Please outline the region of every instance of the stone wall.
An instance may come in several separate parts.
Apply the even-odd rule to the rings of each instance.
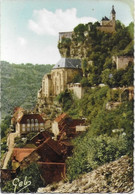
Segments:
[[[69,69],[59,68],[61,69],[56,69],[52,70],[51,74],[52,82],[53,95],[55,96],[59,94],[67,88],[67,83],[73,82],[72,81],[76,74],[77,75],[79,73],[80,69]]]
[[[115,31],[113,27],[112,26],[106,27],[108,26],[100,26],[102,27],[98,27],[96,28],[102,32],[104,32],[113,33]]]
[[[72,38],[72,33],[74,32],[59,32],[59,42],[63,41],[62,40],[62,38]]]
[[[83,97],[84,93],[84,89],[81,85],[80,83],[71,83],[67,85],[68,89],[72,91],[73,91],[73,92],[77,97],[77,98],[81,99]]]
[[[134,58],[133,60],[133,57],[127,56],[113,56],[112,59],[112,61],[116,63],[116,66],[117,70],[121,69],[125,69],[128,65],[129,62],[133,62]]]
[[[42,84],[42,92],[43,96],[48,97],[51,95],[52,95],[52,85],[51,74],[47,74],[43,77]]]
[[[53,184],[47,186],[43,188],[39,188],[37,192],[40,193],[68,193],[87,193],[85,194],[96,193],[133,193],[134,186],[133,179],[133,159],[127,156],[122,156],[121,158],[116,160],[116,161],[105,164],[90,172],[82,175],[77,179],[71,182],[66,182],[62,181],[58,183],[55,185],[55,189]]]

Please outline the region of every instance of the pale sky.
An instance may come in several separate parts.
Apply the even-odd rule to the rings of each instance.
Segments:
[[[50,64],[55,64],[60,58],[59,52],[57,48],[58,40],[58,33],[66,31],[72,31],[74,27],[80,23],[85,23],[99,21],[105,16],[110,17],[110,12],[113,4],[116,12],[116,19],[120,20],[124,24],[127,26],[129,23],[133,21],[133,0],[1,0],[1,60],[7,61],[11,63],[17,63]]]

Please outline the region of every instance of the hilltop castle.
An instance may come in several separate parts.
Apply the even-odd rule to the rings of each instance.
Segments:
[[[99,30],[103,32],[106,32],[111,33],[115,32],[116,18],[116,12],[114,8],[114,6],[112,6],[112,9],[110,15],[110,19],[105,16],[106,17],[103,17],[100,23],[100,26],[96,28]],[[59,32],[59,42],[63,41],[62,40],[62,38],[68,38],[72,39],[72,36],[73,32],[71,31],[67,32]]]
[[[103,32],[106,32],[111,33],[115,32],[115,28],[116,18],[116,13],[114,7],[115,6],[112,6],[111,15],[111,19],[108,19],[106,16],[102,18],[101,23],[100,21],[100,26],[96,28],[99,30]]]

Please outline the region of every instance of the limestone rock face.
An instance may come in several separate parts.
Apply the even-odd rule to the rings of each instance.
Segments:
[[[61,182],[50,185],[44,188],[40,188],[38,189],[38,193],[125,193],[132,192],[133,190],[133,160],[127,156],[124,156],[119,159],[113,162],[104,165],[93,171],[83,175],[79,178],[71,183],[62,181]]]

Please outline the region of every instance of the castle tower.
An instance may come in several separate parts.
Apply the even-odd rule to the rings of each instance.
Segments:
[[[116,17],[116,13],[114,9],[114,5],[112,6],[111,15],[111,19],[113,26],[114,30],[115,28],[115,23]]]

